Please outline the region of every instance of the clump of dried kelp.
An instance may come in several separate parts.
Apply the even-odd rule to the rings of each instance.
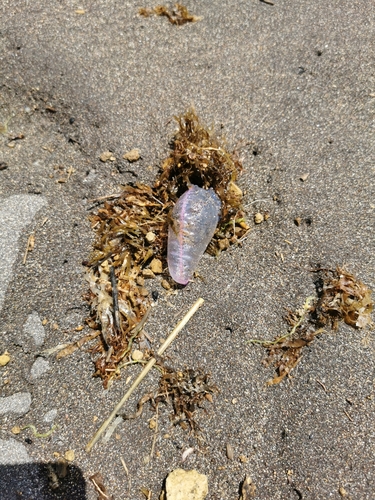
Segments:
[[[349,325],[356,328],[363,328],[372,324],[371,317],[371,313],[373,309],[372,291],[364,284],[347,271],[338,267],[336,271],[328,271],[328,276],[322,279],[322,286],[319,299],[316,308],[317,323],[323,325],[331,324],[332,329],[337,330],[339,322],[343,321]]]
[[[160,379],[158,395],[156,399],[157,402],[167,402],[171,400],[174,412],[171,418],[173,424],[178,425],[187,430],[191,431],[197,436],[200,432],[200,428],[195,418],[196,410],[201,407],[206,400],[212,402],[212,395],[219,391],[215,385],[209,385],[210,375],[199,369],[195,370],[187,368],[182,371],[175,371],[169,368],[164,368],[163,373]]]
[[[146,402],[150,401],[155,411],[160,403],[166,404],[171,403],[174,412],[169,416],[173,425],[179,425],[185,430],[189,430],[199,441],[203,438],[200,427],[196,420],[196,415],[197,409],[202,408],[205,402],[213,402],[213,394],[218,392],[217,386],[210,383],[210,374],[204,372],[200,369],[195,370],[189,368],[179,371],[166,366],[162,363],[159,363],[159,368],[162,372],[159,382],[159,387],[155,393],[151,392],[143,396],[138,403],[138,411],[133,415],[124,415],[124,419],[137,418],[142,414],[143,407]]]
[[[153,8],[139,8],[139,14],[145,17],[149,17],[153,15],[162,16],[167,17],[170,23],[176,25],[182,25],[191,22],[196,22],[201,20],[201,17],[196,16],[191,14],[185,6],[176,2],[175,8],[168,8],[167,6],[159,5]]]
[[[241,190],[235,182],[243,167],[236,152],[229,152],[225,145],[224,140],[218,138],[212,129],[205,127],[200,121],[194,109],[190,109],[183,115],[176,118],[179,128],[174,138],[170,155],[163,163],[161,173],[155,184],[158,195],[164,202],[171,199],[175,202],[188,188],[191,184],[206,188],[213,188],[222,201],[222,208],[221,219],[209,248],[210,254],[217,255],[222,250],[237,242],[243,238],[249,229],[240,206],[243,195]]]
[[[146,279],[155,277],[155,273],[161,274],[166,266],[166,250],[169,214],[178,197],[192,184],[215,190],[222,202],[222,213],[220,222],[210,246],[210,253],[216,255],[234,243],[239,243],[249,230],[240,206],[242,193],[235,183],[242,166],[235,153],[230,153],[213,132],[202,125],[194,110],[189,110],[177,118],[178,130],[172,142],[171,154],[163,163],[161,171],[153,187],[140,184],[124,187],[122,193],[114,199],[105,201],[103,207],[90,217],[96,236],[93,253],[86,264],[88,268],[87,274],[90,287],[88,299],[91,305],[92,315],[89,326],[101,331],[100,340],[92,350],[95,357],[95,374],[103,379],[104,386],[108,387],[109,382],[120,374],[120,368],[126,364],[135,341],[144,334],[143,327],[150,309],[151,300],[145,284]]]
[[[290,327],[288,332],[272,341],[268,341],[253,339],[249,342],[261,345],[267,349],[267,358],[263,361],[266,366],[273,365],[276,369],[278,375],[266,383],[269,385],[278,384],[292,371],[301,359],[304,347],[311,344],[317,335],[325,332],[324,328],[330,327],[334,330],[337,330],[339,323],[343,321],[352,327],[361,328],[372,325],[371,314],[373,307],[373,301],[371,297],[371,290],[359,280],[345,270],[339,267],[335,270],[323,270],[323,274],[319,279],[318,298],[310,297],[306,300],[302,309],[294,312],[288,310],[286,320]]]

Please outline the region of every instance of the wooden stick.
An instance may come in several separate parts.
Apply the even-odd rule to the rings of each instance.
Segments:
[[[156,362],[156,358],[151,358],[147,364],[126,393],[116,406],[108,418],[104,422],[87,445],[85,451],[90,452],[93,447],[111,422],[116,416],[134,391],[146,376],[155,364]],[[180,322],[176,326],[156,353],[161,356],[170,345],[174,341],[178,334],[184,327],[204,302],[203,298],[199,298],[196,302]]]

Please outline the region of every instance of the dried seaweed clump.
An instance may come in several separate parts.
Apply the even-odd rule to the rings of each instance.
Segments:
[[[95,358],[95,374],[103,379],[104,386],[108,387],[109,382],[120,375],[120,369],[128,363],[134,343],[144,334],[143,327],[150,309],[151,300],[144,280],[155,277],[155,273],[161,274],[166,267],[166,251],[169,214],[179,196],[185,192],[191,184],[214,189],[222,201],[222,216],[209,249],[211,254],[217,254],[235,243],[240,243],[249,230],[241,208],[242,192],[235,182],[242,167],[235,153],[230,153],[213,132],[202,125],[193,108],[177,118],[178,130],[172,142],[171,153],[165,161],[153,187],[140,184],[124,187],[122,193],[105,202],[90,218],[96,237],[93,251],[87,263],[87,273],[90,289],[88,296],[92,312],[90,326],[101,331],[100,340],[92,351]]]
[[[143,407],[147,402],[151,402],[152,408],[156,411],[160,403],[167,404],[171,403],[173,410],[170,419],[173,425],[179,425],[185,430],[191,432],[193,436],[199,440],[203,439],[201,429],[197,422],[196,417],[197,409],[203,408],[205,401],[213,402],[213,394],[218,392],[217,386],[210,383],[210,374],[204,372],[200,369],[195,370],[187,368],[181,371],[177,371],[171,368],[166,367],[164,363],[159,361],[159,367],[162,372],[157,391],[146,394],[139,400],[136,413],[132,415],[123,415],[123,418],[128,419],[137,418],[141,416],[143,411]]]
[[[373,301],[371,297],[371,290],[354,276],[343,269],[338,267],[335,271],[326,269],[324,277],[320,277],[319,298],[310,297],[306,300],[302,309],[294,312],[288,310],[286,320],[290,327],[286,334],[270,341],[251,339],[250,343],[263,345],[267,350],[267,358],[263,361],[266,366],[273,365],[278,374],[266,384],[271,385],[280,383],[294,369],[301,359],[304,347],[311,344],[317,335],[325,332],[325,327],[330,327],[334,330],[338,330],[338,325],[342,321],[355,328],[364,328],[372,325],[371,314],[373,307]]]
[[[170,399],[173,407],[173,415],[171,419],[174,425],[179,425],[183,428],[196,434],[200,432],[200,428],[195,418],[197,409],[202,407],[204,402],[208,400],[212,403],[212,395],[218,391],[217,386],[209,384],[210,374],[205,373],[201,370],[186,369],[182,371],[175,371],[169,368],[164,368],[164,372],[159,383],[159,394],[157,398],[157,402],[168,402]]]
[[[176,25],[182,25],[191,22],[196,22],[201,20],[202,18],[191,14],[185,6],[181,4],[176,3],[174,8],[169,8],[163,5],[159,5],[153,8],[139,8],[139,14],[144,17],[149,17],[153,15],[162,16],[167,17],[170,23]]]
[[[89,269],[87,273],[90,289],[88,299],[91,305],[93,318],[90,326],[101,330],[100,342],[91,350],[95,356],[95,374],[103,379],[104,386],[108,387],[109,381],[120,374],[121,365],[131,353],[134,340],[143,334],[142,329],[150,309],[149,291],[145,286],[145,278],[154,276],[151,270],[146,268],[165,253],[166,235],[166,217],[168,204],[164,205],[156,199],[151,188],[143,184],[136,187],[125,186],[122,195],[114,202],[107,202],[90,219],[97,236],[93,252],[87,265]]]
[[[311,343],[317,334],[322,333],[322,329],[315,329],[309,322],[309,316],[315,309],[313,297],[308,297],[301,309],[293,312],[289,310],[285,318],[290,328],[287,333],[279,337],[272,341],[267,341],[252,339],[249,341],[254,344],[259,344],[267,349],[267,356],[263,363],[266,366],[272,365],[276,368],[277,375],[272,379],[267,382],[267,385],[274,385],[280,383],[297,365],[301,359],[303,348]]]
[[[191,184],[206,188],[213,188],[218,195],[222,202],[222,210],[221,219],[209,248],[211,254],[216,255],[234,243],[238,243],[247,233],[249,229],[244,217],[244,213],[241,208],[242,192],[235,182],[242,169],[242,165],[235,151],[231,152],[226,148],[224,140],[217,137],[213,130],[206,127],[201,123],[194,109],[190,108],[185,114],[175,118],[179,128],[173,140],[170,156],[163,163],[161,173],[155,184],[159,199],[165,201],[171,199],[175,202],[188,188]]]
[[[371,314],[373,307],[373,301],[371,295],[371,290],[359,280],[345,270],[339,267],[334,271],[328,271],[327,276],[322,279],[322,284],[321,295],[317,304],[316,312],[318,322],[322,325],[331,324],[332,330],[337,330],[339,322],[343,321],[347,324],[355,328],[362,328],[372,325]]]

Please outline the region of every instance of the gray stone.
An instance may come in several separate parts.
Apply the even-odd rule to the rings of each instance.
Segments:
[[[20,415],[24,415],[29,411],[31,403],[31,394],[26,392],[15,393],[11,396],[5,397],[0,398],[0,415],[4,415],[10,413],[14,413]]]
[[[29,225],[36,213],[47,203],[45,198],[39,196],[22,194],[24,195],[15,195],[1,201],[0,210],[0,253],[1,257],[0,262],[0,312],[2,308],[7,288],[13,272],[13,265],[17,257],[19,250],[18,240],[22,230]]]
[[[50,365],[48,361],[40,357],[36,359],[36,360],[32,366],[30,373],[32,379],[36,379],[43,375],[46,371],[48,371]]]
[[[4,440],[0,438],[0,465],[15,465],[29,463],[32,461],[29,455],[25,446],[21,443],[14,439]]]
[[[41,320],[37,312],[33,311],[28,317],[26,322],[24,326],[24,332],[31,336],[34,341],[36,346],[40,347],[44,343],[45,333],[44,328]]]
[[[53,409],[49,411],[44,415],[43,420],[48,423],[52,423],[55,419],[57,415],[58,412],[57,409]]]

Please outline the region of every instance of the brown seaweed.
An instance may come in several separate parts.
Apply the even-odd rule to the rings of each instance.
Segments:
[[[372,327],[371,313],[373,308],[372,292],[368,287],[343,268],[337,267],[336,270],[325,269],[318,282],[318,297],[308,297],[302,309],[288,312],[285,318],[290,327],[287,333],[271,341],[251,339],[250,343],[263,345],[267,350],[267,357],[263,362],[266,366],[273,365],[277,373],[275,377],[266,383],[269,385],[279,384],[295,368],[300,361],[303,354],[303,349],[314,341],[316,336],[326,332],[325,328],[338,329],[339,323],[343,321],[350,326],[356,328]]]
[[[192,15],[184,5],[176,3],[174,8],[169,8],[163,5],[159,5],[153,8],[139,8],[139,14],[144,17],[149,17],[153,15],[162,16],[166,17],[170,23],[176,25],[180,26],[187,23],[192,22],[196,22],[202,19],[198,16]]]
[[[105,387],[120,374],[120,367],[124,365],[138,337],[143,334],[142,330],[152,303],[146,283],[147,278],[155,277],[154,273],[162,273],[166,266],[166,251],[169,214],[177,199],[191,184],[214,189],[222,201],[222,216],[208,250],[212,254],[216,255],[235,243],[240,243],[249,230],[241,208],[242,192],[235,182],[242,168],[236,152],[229,152],[224,141],[217,138],[213,130],[206,127],[201,123],[194,109],[189,109],[186,113],[176,118],[178,129],[173,139],[170,154],[163,164],[153,187],[142,184],[124,186],[119,195],[98,199],[104,205],[89,217],[96,236],[93,250],[86,264],[90,290],[87,296],[92,312],[89,325],[101,331],[100,341],[91,349],[95,361],[95,375],[101,377]]]

